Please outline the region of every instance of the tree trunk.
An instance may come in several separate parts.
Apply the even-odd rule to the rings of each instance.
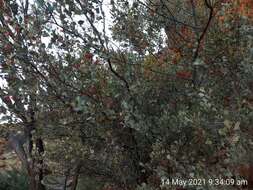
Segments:
[[[19,136],[14,134],[10,134],[9,137],[9,143],[13,149],[16,153],[18,157],[21,161],[23,166],[27,171],[28,176],[29,190],[45,190],[45,188],[41,181],[43,178],[43,167],[42,169],[43,164],[43,160],[41,157],[44,151],[43,142],[40,138],[36,140],[36,148],[38,152],[40,158],[37,160],[31,157],[32,153],[32,152],[27,153],[24,148],[23,144],[25,143],[25,141],[23,142],[23,138],[25,138],[25,137],[21,135]],[[32,141],[29,141],[29,148],[32,144]],[[40,166],[38,172],[36,167],[37,167]],[[31,159],[31,161],[27,160]],[[28,150],[31,151],[33,150]],[[38,178],[37,180],[35,179]]]
[[[28,176],[29,178],[29,190],[37,190],[36,185],[36,181],[34,176]]]
[[[71,190],[76,190],[78,183],[79,174],[82,167],[82,161],[78,161],[77,165],[75,169],[75,172],[73,178],[73,182],[71,188]]]
[[[38,177],[37,186],[37,190],[45,190],[45,188],[43,184],[41,182],[43,179],[43,160],[42,156],[44,152],[44,146],[43,142],[41,138],[37,138],[39,139],[36,139],[36,148],[38,152],[39,156],[38,161],[37,159],[37,163],[39,166],[38,175],[37,173]]]

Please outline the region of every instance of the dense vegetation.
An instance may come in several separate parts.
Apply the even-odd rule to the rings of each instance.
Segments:
[[[105,190],[128,189],[144,190],[169,189],[241,189],[241,185],[227,185],[221,180],[218,185],[202,184],[198,186],[162,185],[163,179],[219,179],[247,180],[249,188],[253,181],[252,145],[253,97],[253,37],[253,4],[251,0],[113,0],[109,1],[97,0],[35,0],[0,0],[0,71],[3,82],[0,86],[1,112],[5,114],[3,120],[15,125],[14,129],[5,128],[6,137],[18,156],[28,177],[29,190],[42,190],[53,185],[76,189],[79,180],[79,189],[101,189]]]

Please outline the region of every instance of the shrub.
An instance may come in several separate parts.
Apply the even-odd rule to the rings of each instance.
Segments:
[[[27,176],[23,171],[13,170],[9,171],[8,171],[0,173],[0,190],[26,190],[28,189]]]

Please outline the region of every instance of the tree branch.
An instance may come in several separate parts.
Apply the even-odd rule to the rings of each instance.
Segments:
[[[118,73],[116,72],[112,66],[111,60],[109,54],[109,50],[104,44],[104,40],[102,39],[100,34],[96,27],[94,25],[92,21],[88,16],[87,14],[84,14],[89,23],[98,39],[104,50],[106,50],[106,53],[108,57],[107,60],[109,67],[110,71],[119,79],[124,82],[125,86],[126,87],[128,92],[130,91],[129,85],[126,79]],[[85,9],[79,0],[77,0],[77,2],[80,6],[82,9],[83,10],[85,11]]]
[[[201,45],[202,41],[204,38],[210,25],[212,19],[214,15],[214,11],[213,7],[209,4],[208,0],[204,0],[206,6],[209,10],[210,11],[209,14],[208,20],[205,27],[200,36],[198,40],[197,41],[197,47],[195,52],[193,56],[193,60],[192,63],[195,64],[194,63],[197,59],[199,55]],[[193,83],[195,87],[197,83],[197,67],[198,66],[194,65],[193,75]]]

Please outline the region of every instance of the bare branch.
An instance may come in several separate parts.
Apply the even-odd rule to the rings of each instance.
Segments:
[[[200,36],[198,40],[197,41],[197,47],[195,52],[193,56],[193,60],[192,63],[194,63],[197,59],[198,58],[201,45],[202,41],[204,38],[206,34],[211,22],[214,15],[214,11],[213,7],[209,4],[208,0],[204,0],[205,2],[206,7],[209,9],[209,15],[208,20],[205,27]],[[193,83],[195,87],[197,83],[197,67],[198,66],[194,65],[193,76]]]

